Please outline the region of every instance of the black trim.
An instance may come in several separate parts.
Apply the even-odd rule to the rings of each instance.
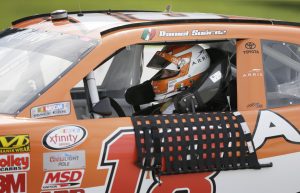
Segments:
[[[134,23],[126,25],[124,25],[116,27],[100,32],[101,37],[102,36],[112,32],[118,31],[118,30],[131,28],[135,27],[139,27],[155,25],[170,24],[178,24],[197,23],[202,23],[206,22],[213,23],[233,23],[250,24],[254,24],[281,25],[296,26],[300,26],[300,23],[292,22],[279,21],[275,20],[276,21],[270,20],[257,20],[253,19],[249,20],[245,19],[235,19],[224,18],[220,19],[188,19],[184,20],[180,19],[171,20],[155,21],[139,23]]]
[[[50,13],[45,13],[47,14],[40,14],[29,16],[28,16],[14,21],[10,24],[15,25],[25,21],[38,18],[44,17],[45,20],[49,18],[47,17],[50,17]]]
[[[69,16],[69,14],[78,14],[78,16],[84,16],[81,14],[92,13],[106,13],[108,14],[118,12],[161,12],[161,11],[137,10],[112,10],[108,9],[110,10],[102,10],[84,11],[75,11],[67,12]],[[38,14],[18,19],[12,22],[12,25],[15,25],[28,20],[44,17],[50,17],[51,15],[51,13],[44,13],[42,14]],[[49,18],[44,18],[47,19]]]
[[[228,38],[230,39],[224,38],[226,39],[208,40],[180,40],[174,41],[162,42],[164,41],[160,42],[146,42],[135,44],[132,45],[157,45],[161,46],[162,44],[162,46],[167,45],[185,45],[189,44],[194,45],[196,43],[203,43],[201,44],[210,43],[223,42],[227,42],[231,40],[240,40],[236,38]]]

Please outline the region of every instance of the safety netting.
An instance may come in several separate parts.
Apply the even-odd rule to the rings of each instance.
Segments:
[[[249,129],[242,115],[238,112],[215,112],[211,113],[176,114],[170,115],[136,116],[132,118],[135,133],[138,156],[137,162],[139,167],[148,170],[153,170],[160,174],[171,174],[214,171],[244,169],[259,169],[260,167]]]

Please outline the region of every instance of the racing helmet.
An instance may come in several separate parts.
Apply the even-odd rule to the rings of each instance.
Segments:
[[[155,53],[155,54],[147,65],[147,67],[156,69],[160,70],[151,78],[151,83],[153,91],[155,95],[155,100],[160,100],[165,99],[177,94],[182,91],[192,86],[193,82],[201,78],[202,73],[208,69],[210,65],[210,58],[207,52],[199,45],[182,45],[180,46],[165,46],[162,50]]]

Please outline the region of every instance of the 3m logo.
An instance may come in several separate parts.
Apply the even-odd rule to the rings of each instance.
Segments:
[[[26,177],[27,179],[26,173],[7,173],[5,174],[0,174],[0,193],[26,193]]]
[[[67,170],[65,171],[47,172],[45,175],[44,181],[42,187],[43,190],[51,189],[55,189],[70,188],[80,187],[82,179],[84,174],[84,170]]]
[[[30,142],[28,133],[23,135],[14,135],[4,136],[0,136],[0,153],[14,153],[29,152],[30,150]]]

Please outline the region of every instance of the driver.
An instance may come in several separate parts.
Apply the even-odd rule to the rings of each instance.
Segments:
[[[207,52],[199,45],[179,45],[175,46],[165,46],[162,50],[157,52],[150,61],[146,67],[154,68],[159,70],[151,79],[151,84],[154,94],[154,100],[158,101],[159,105],[155,108],[151,114],[170,114],[174,113],[175,108],[173,100],[176,95],[183,91],[192,86],[194,82],[200,79],[205,71],[210,67],[210,58]]]

